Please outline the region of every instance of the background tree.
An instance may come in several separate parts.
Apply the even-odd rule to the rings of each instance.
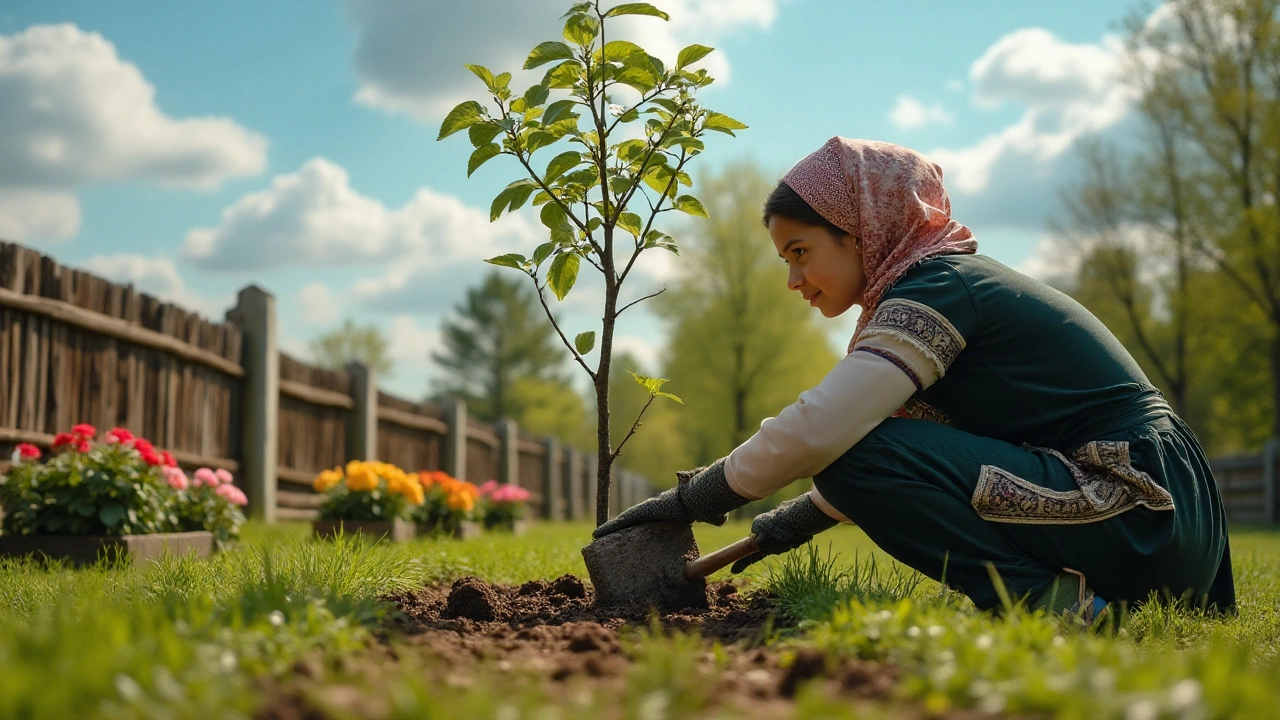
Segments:
[[[547,41],[534,48],[525,63],[525,70],[552,64],[542,80],[517,97],[510,88],[511,73],[496,74],[480,65],[467,65],[489,90],[494,112],[475,101],[461,102],[442,121],[439,139],[466,129],[475,150],[468,161],[468,174],[499,154],[516,158],[527,176],[510,183],[491,204],[491,219],[519,209],[531,198],[551,236],[528,256],[514,252],[487,261],[518,270],[533,280],[545,311],[572,357],[591,379],[596,397],[598,463],[596,525],[608,520],[611,467],[632,432],[613,446],[609,403],[614,332],[618,316],[645,297],[623,302],[622,289],[639,256],[648,249],[678,250],[672,238],[654,226],[661,213],[674,210],[704,217],[707,213],[697,198],[679,191],[692,183],[685,166],[705,148],[701,137],[710,130],[731,134],[747,126],[727,116],[704,108],[695,100],[696,91],[714,81],[705,70],[690,67],[714,50],[696,43],[683,48],[671,67],[630,41],[607,38],[606,25],[619,16],[646,16],[667,20],[667,14],[647,3],[623,3],[603,10],[600,0],[573,3],[564,17],[563,42]],[[571,343],[545,303],[548,287],[560,301],[573,288],[583,261],[600,273],[605,287],[597,366],[592,369],[584,358],[596,347],[597,331],[579,332]],[[534,168],[534,153],[565,139],[581,147],[558,153],[541,171]],[[653,397],[664,396],[662,378],[636,378]]]
[[[389,351],[389,340],[380,329],[373,325],[360,325],[350,318],[346,318],[340,326],[312,341],[309,347],[313,362],[323,367],[340,371],[350,362],[360,362],[373,369],[379,378],[388,378],[394,370],[394,362]]]
[[[533,405],[550,401],[548,395],[563,389],[567,382],[562,378],[563,361],[552,326],[543,315],[535,291],[517,278],[507,278],[495,271],[487,274],[478,286],[468,289],[462,302],[455,307],[453,316],[442,323],[442,346],[430,356],[442,373],[436,383],[437,391],[457,396],[467,401],[469,410],[479,418],[490,421],[505,417],[524,424],[524,411]]]
[[[697,223],[684,249],[686,261],[673,287],[656,304],[669,329],[665,375],[677,378],[688,411],[680,414],[679,427],[687,453],[698,466],[714,461],[754,434],[763,418],[772,416],[822,379],[838,360],[813,311],[786,287],[786,270],[761,222],[762,203],[775,184],[750,163],[735,163],[704,182],[704,197],[713,219]]]

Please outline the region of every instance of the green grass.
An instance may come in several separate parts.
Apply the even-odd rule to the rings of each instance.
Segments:
[[[423,540],[399,545],[312,541],[304,524],[248,525],[241,547],[204,562],[172,557],[144,568],[100,566],[82,569],[0,560],[0,717],[250,717],[262,699],[259,676],[287,676],[299,658],[348,656],[363,652],[388,608],[377,598],[408,588],[474,574],[502,584],[585,572],[579,550],[590,534],[588,523],[538,525],[524,537],[493,535],[466,542]],[[889,660],[902,668],[901,698],[932,712],[961,707],[1075,717],[1119,718],[1268,716],[1280,703],[1280,532],[1243,529],[1232,535],[1240,610],[1232,617],[1211,617],[1152,605],[1131,614],[1115,636],[1080,635],[1057,620],[1018,609],[999,619],[977,612],[963,599],[886,558],[858,530],[837,528],[806,549],[757,564],[747,572],[748,583],[776,593],[783,611],[803,621],[778,639],[785,646],[817,646],[835,657]],[[695,638],[649,632],[628,639],[636,664],[621,689],[603,693],[584,687],[552,695],[535,680],[480,672],[470,687],[443,695],[408,658],[376,683],[365,677],[344,679],[380,701],[387,717],[564,717],[594,715],[624,699],[624,711],[609,717],[701,717],[709,706],[707,669],[696,670],[695,658],[707,651]],[[796,717],[853,717],[852,707],[808,691],[797,699]],[[747,523],[695,529],[704,554],[746,535]]]

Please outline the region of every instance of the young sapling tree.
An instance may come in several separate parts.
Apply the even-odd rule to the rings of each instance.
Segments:
[[[623,312],[658,292],[621,304],[623,287],[642,252],[659,249],[678,254],[676,240],[655,226],[661,214],[672,211],[707,217],[703,204],[682,189],[693,186],[686,166],[705,149],[702,138],[708,130],[730,134],[746,125],[700,105],[694,95],[714,80],[705,70],[690,67],[714,50],[695,43],[680,50],[674,66],[668,66],[633,42],[608,38],[605,27],[615,18],[631,15],[669,20],[667,14],[649,3],[622,3],[605,9],[599,0],[574,3],[564,16],[563,41],[547,41],[533,48],[523,68],[549,67],[540,81],[518,96],[510,89],[511,73],[496,74],[479,65],[466,65],[487,86],[492,108],[473,100],[460,103],[443,119],[439,140],[466,129],[475,148],[468,163],[468,176],[493,157],[508,155],[521,165],[524,176],[507,185],[491,203],[491,222],[531,200],[550,236],[528,256],[511,252],[486,261],[523,272],[534,282],[540,302],[562,342],[590,378],[596,393],[598,453],[596,524],[607,521],[612,465],[640,424],[646,406],[615,448],[610,437],[609,381],[616,321]],[[604,302],[597,365],[591,368],[585,358],[596,346],[596,331],[577,332],[572,343],[549,307],[546,289],[562,301],[574,286],[583,261],[600,274],[604,283]],[[659,396],[680,400],[661,389],[666,380],[631,374],[649,393],[649,403]],[[562,150],[543,165],[544,151],[555,146]]]

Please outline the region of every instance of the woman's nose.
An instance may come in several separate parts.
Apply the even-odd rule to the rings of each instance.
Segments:
[[[798,290],[804,285],[804,278],[802,273],[797,267],[790,267],[789,271],[787,287],[791,290]]]

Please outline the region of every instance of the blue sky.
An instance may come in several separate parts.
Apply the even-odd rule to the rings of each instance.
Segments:
[[[172,2],[156,0],[6,0],[0,7],[0,236],[220,318],[239,288],[256,282],[277,296],[284,347],[302,357],[308,341],[348,316],[380,325],[391,335],[398,368],[385,387],[412,398],[425,391],[431,370],[427,357],[443,317],[487,268],[481,257],[533,248],[537,223],[522,216],[487,224],[488,199],[518,173],[498,158],[466,179],[466,139],[434,140],[444,109],[479,92],[463,61],[515,70],[533,44],[556,37],[564,0],[307,0]],[[838,0],[673,0],[656,3],[672,13],[672,23],[638,18],[627,32],[661,56],[694,41],[718,48],[704,63],[721,80],[704,92],[703,102],[752,126],[735,139],[716,139],[700,159],[703,172],[745,155],[777,175],[832,135],[889,140],[924,151],[944,168],[956,218],[972,227],[987,254],[1033,273],[1048,265],[1045,222],[1057,209],[1056,192],[1072,179],[1072,148],[1085,138],[1123,133],[1130,98],[1120,79],[1118,34],[1138,3],[1096,0],[1067,3],[993,1],[891,3]],[[654,318],[640,311],[620,328],[620,345],[652,363],[660,357],[663,335]],[[585,276],[560,312],[573,332],[591,329],[594,279]],[[659,286],[675,271],[668,257],[644,265],[636,292]],[[840,346],[852,326],[851,317],[830,323],[833,346]]]

